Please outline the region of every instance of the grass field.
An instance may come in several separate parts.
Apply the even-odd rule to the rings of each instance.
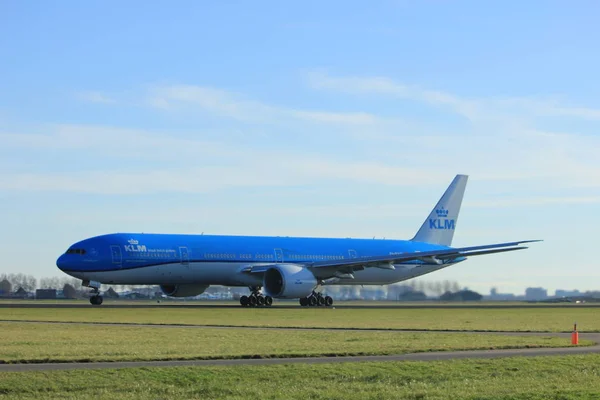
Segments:
[[[600,398],[600,354],[562,357],[514,358],[486,360],[464,360],[433,362],[417,362],[345,363],[341,364],[209,367],[143,368],[112,370],[0,373],[0,399],[46,399],[50,398],[75,399],[90,397],[97,399],[163,399],[167,398],[194,399],[345,399],[524,399],[544,400],[548,399],[575,400]]]
[[[600,331],[600,309],[571,307],[561,308],[497,308],[473,309],[460,306],[451,309],[395,308],[335,309],[285,308],[259,309],[184,307],[161,306],[145,308],[133,306],[128,308],[0,308],[0,358],[0,362],[45,362],[151,360],[339,355],[399,354],[412,352],[504,348],[569,346],[569,339],[532,336],[434,332],[286,330],[237,329],[244,326],[281,327],[508,331],[569,331],[576,320],[581,331]],[[301,364],[258,366],[146,368],[0,373],[0,399],[77,399],[87,397],[102,399],[194,398],[229,399],[505,399],[600,399],[600,354],[576,356],[418,362],[344,363],[311,365]],[[143,326],[60,324],[5,322],[1,320],[25,320],[233,326],[228,328],[147,327]]]
[[[546,308],[542,306],[533,308],[499,308],[471,309],[459,307],[448,309],[408,309],[380,308],[350,309],[338,308],[332,309],[310,308],[285,309],[276,307],[271,309],[259,308],[175,308],[169,307],[141,308],[133,306],[129,308],[90,308],[82,309],[58,308],[54,309],[0,308],[0,320],[78,321],[99,322],[123,322],[153,324],[176,324],[232,326],[299,327],[323,327],[381,329],[463,330],[564,332],[572,329],[573,323],[577,321],[580,331],[600,332],[600,308]]]
[[[569,339],[549,337],[438,333],[417,334],[400,332],[320,331],[285,331],[207,328],[182,328],[107,326],[52,324],[0,323],[0,362],[50,362],[197,359],[337,355],[379,355],[431,351],[538,347],[568,347]],[[593,342],[581,341],[582,346]]]

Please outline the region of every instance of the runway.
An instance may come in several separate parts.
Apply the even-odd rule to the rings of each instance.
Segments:
[[[0,365],[0,372],[48,371],[69,370],[109,369],[128,368],[155,367],[210,366],[266,365],[285,364],[313,364],[351,362],[366,362],[435,361],[470,358],[485,359],[522,356],[526,357],[567,355],[600,353],[600,345],[586,347],[531,349],[499,350],[485,350],[442,352],[415,353],[402,355],[372,356],[326,357],[250,359],[204,360],[174,361],[113,362],[81,363],[17,364],[6,364]],[[584,338],[589,339],[589,335]]]
[[[340,302],[334,304],[334,308],[345,309],[528,309],[577,308],[600,308],[600,303],[589,304],[559,303],[539,304],[541,303],[521,304],[511,304],[507,305],[497,304],[391,304],[388,303],[380,304],[375,303],[371,304],[346,304]],[[105,302],[100,308],[116,309],[129,308],[162,308],[164,309],[175,308],[208,309],[221,309],[242,308],[236,301],[229,304],[217,303],[219,304],[201,303],[184,304],[156,303],[152,304],[146,303],[135,304],[129,303],[111,303]],[[55,308],[68,309],[74,309],[89,308],[96,307],[86,303],[4,303],[0,302],[0,308],[51,309]],[[316,309],[313,307],[301,307],[295,302],[284,302],[282,303],[276,303],[271,307],[261,307],[261,309]],[[321,309],[327,309],[325,306]]]
[[[198,366],[274,365],[279,364],[313,364],[351,362],[373,362],[434,361],[471,358],[476,359],[485,359],[522,356],[527,357],[568,355],[600,353],[600,333],[580,333],[580,339],[594,341],[595,345],[591,346],[556,348],[538,348],[493,350],[453,351],[427,352],[395,355],[371,356],[296,357],[274,358],[254,358],[232,359],[169,361],[107,362],[73,363],[69,362],[59,363],[5,364],[0,364],[0,372],[50,371],[67,370],[113,369],[126,368],[157,367]],[[419,333],[429,333],[434,332],[534,336],[556,336],[566,338],[570,337],[570,333],[522,332],[494,332],[448,331],[390,330],[376,330],[371,331],[395,331]],[[183,325],[156,325],[120,323],[116,325],[152,327],[163,328],[182,327],[199,329],[214,328],[226,329],[231,327],[221,326]],[[370,329],[344,328],[302,328],[302,330],[342,330],[353,331]],[[291,330],[296,328],[243,327],[234,327],[239,329]],[[56,322],[50,322],[61,324],[115,325],[106,323]],[[46,323],[41,321],[27,321],[31,323]],[[13,321],[21,323],[25,321]]]
[[[21,323],[44,324],[84,325],[103,326],[119,326],[149,328],[179,328],[202,329],[239,329],[256,330],[307,331],[354,331],[377,332],[429,333],[444,333],[487,334],[531,336],[555,336],[569,338],[571,333],[565,332],[498,331],[490,330],[461,330],[390,328],[341,327],[310,327],[278,326],[266,326],[215,324],[162,324],[127,322],[106,322],[84,321],[57,321],[5,319],[0,319],[0,323]],[[597,335],[597,337],[590,339],[600,343],[600,333],[586,333],[586,335]]]

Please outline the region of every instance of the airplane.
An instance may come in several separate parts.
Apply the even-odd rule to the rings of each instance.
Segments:
[[[455,248],[451,246],[464,193],[468,179],[468,175],[457,175],[412,239],[408,240],[337,238],[200,235],[125,233],[108,234],[85,239],[74,244],[57,259],[57,267],[65,273],[82,280],[82,285],[91,288],[90,304],[99,306],[103,301],[100,291],[101,284],[125,284],[158,285],[165,296],[173,297],[189,297],[201,294],[211,285],[248,287],[251,293],[240,297],[240,306],[272,306],[273,298],[286,299],[298,299],[301,306],[333,306],[333,298],[323,295],[320,290],[327,285],[383,285],[395,283],[433,272],[465,261],[468,257],[527,249],[522,244],[540,241],[530,240]]]

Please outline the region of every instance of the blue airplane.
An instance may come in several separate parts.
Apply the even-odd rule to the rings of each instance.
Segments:
[[[57,261],[58,268],[70,275],[82,280],[82,284],[92,289],[91,304],[101,305],[100,284],[126,284],[159,285],[165,296],[186,297],[200,295],[211,285],[249,287],[250,294],[239,299],[242,306],[270,306],[275,298],[299,298],[301,306],[331,306],[334,299],[319,292],[324,285],[380,285],[396,283],[454,265],[472,256],[527,249],[520,244],[538,241],[532,240],[456,248],[451,245],[468,177],[464,175],[457,175],[412,240],[288,237],[235,236],[117,233],[93,237],[73,244]]]

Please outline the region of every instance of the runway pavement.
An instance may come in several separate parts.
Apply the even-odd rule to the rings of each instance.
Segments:
[[[431,333],[456,333],[489,334],[532,336],[557,336],[566,338],[570,336],[570,332],[557,332],[505,331],[483,330],[459,330],[427,329],[391,328],[339,327],[304,327],[282,326],[265,326],[214,324],[179,324],[175,323],[167,324],[140,323],[132,322],[106,322],[84,321],[57,321],[5,319],[0,319],[0,323],[20,323],[43,324],[83,325],[104,326],[120,326],[150,328],[172,328],[213,329],[247,329],[252,330],[313,331],[317,330],[324,331],[354,331],[377,332]],[[586,333],[586,335],[598,335],[597,340],[600,344],[600,333]]]
[[[541,348],[519,349],[429,352],[398,355],[377,356],[319,357],[285,358],[256,358],[209,360],[166,361],[114,362],[67,363],[0,364],[0,372],[49,371],[61,370],[106,369],[145,367],[205,366],[265,365],[302,363],[307,364],[350,362],[413,361],[431,361],[473,358],[483,359],[524,356],[526,357],[567,355],[600,353],[600,333],[580,333],[580,339],[593,341],[597,343],[592,346],[557,348]],[[440,331],[445,332],[512,335],[558,336],[568,338],[570,333],[520,332],[476,332],[454,331]],[[246,327],[246,329],[295,329],[293,328],[284,328]],[[165,327],[183,327],[179,325],[142,325],[142,326]],[[191,328],[209,328],[206,326],[185,326]],[[416,332],[425,333],[433,331],[409,331],[402,332]],[[325,330],[332,328],[318,328]]]
[[[557,303],[541,304],[537,303],[525,304],[430,304],[399,304],[389,303],[377,304],[377,301],[370,304],[346,304],[343,302],[334,303],[334,307],[342,309],[503,309],[510,308],[514,309],[549,308],[600,308],[600,303],[589,304]],[[195,308],[202,309],[239,308],[241,307],[237,302],[212,304],[205,302],[198,302],[187,304],[175,304],[167,302],[159,303],[120,303],[116,302],[112,303],[105,301],[104,305],[98,306],[101,308],[116,309],[121,308]],[[48,309],[57,308],[74,309],[99,307],[84,303],[7,303],[0,302],[0,309],[5,308]],[[262,307],[262,309],[315,309],[312,307],[301,307],[295,302],[282,302],[274,304],[272,307]],[[324,307],[321,309],[328,309]]]
[[[326,357],[290,358],[250,359],[208,360],[173,361],[114,362],[80,363],[17,364],[6,364],[0,365],[0,372],[49,371],[64,370],[103,369],[152,367],[199,366],[220,366],[253,365],[294,364],[300,363],[305,364],[339,363],[344,362],[419,361],[433,361],[472,358],[484,359],[523,356],[527,357],[569,355],[579,354],[600,353],[600,345],[588,347],[554,348],[536,349],[490,350],[417,353],[401,355],[377,356]]]

